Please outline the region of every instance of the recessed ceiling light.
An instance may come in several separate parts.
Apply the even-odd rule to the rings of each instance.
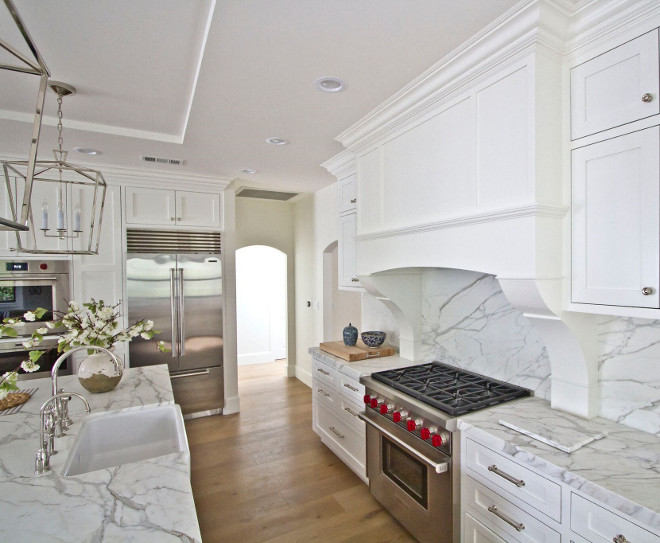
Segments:
[[[332,77],[319,77],[315,82],[316,87],[320,90],[324,92],[328,92],[332,93],[341,91],[344,87],[344,82],[338,78]]]
[[[241,169],[240,171],[247,174],[253,174],[257,173],[257,170],[253,169],[245,168],[247,169]]]
[[[289,143],[287,140],[277,137],[270,137],[266,139],[267,143],[275,145],[285,145]]]
[[[102,152],[96,149],[83,147],[74,147],[73,150],[82,154],[91,155],[98,155]]]

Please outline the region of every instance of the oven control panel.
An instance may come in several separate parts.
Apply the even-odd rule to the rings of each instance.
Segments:
[[[397,405],[388,399],[377,395],[369,394],[364,394],[364,401],[365,407],[377,413],[403,428],[426,444],[437,449],[440,449],[447,454],[451,454],[451,437],[450,433],[440,428],[434,423],[412,413]]]

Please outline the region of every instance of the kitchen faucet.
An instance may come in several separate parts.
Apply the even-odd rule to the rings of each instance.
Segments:
[[[73,392],[61,392],[54,395],[45,402],[40,409],[39,447],[35,461],[35,475],[42,475],[50,470],[50,456],[56,453],[54,447],[54,443],[56,420],[56,405],[65,398],[68,403],[72,396],[80,398],[83,402],[87,413],[91,413],[91,408],[87,400],[80,394]],[[50,404],[55,403],[55,405]]]
[[[62,389],[58,389],[57,383],[58,377],[58,371],[60,366],[64,360],[76,352],[84,350],[94,350],[103,352],[109,355],[117,368],[120,369],[120,363],[116,356],[109,350],[105,348],[97,346],[79,346],[65,352],[57,359],[51,371],[52,387],[52,396],[57,397],[54,414],[55,437],[62,437],[72,422],[68,416],[68,402],[70,398],[68,395],[60,396]]]

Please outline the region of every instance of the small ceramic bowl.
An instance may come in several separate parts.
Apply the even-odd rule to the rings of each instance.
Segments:
[[[361,333],[361,338],[364,343],[367,347],[374,348],[378,347],[382,345],[386,337],[386,333],[381,331],[367,331]]]

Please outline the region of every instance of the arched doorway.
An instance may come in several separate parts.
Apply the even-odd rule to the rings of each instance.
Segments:
[[[241,248],[236,251],[236,290],[237,312],[237,358],[239,366],[272,362],[287,358],[287,257],[285,253],[268,246],[256,245]]]

